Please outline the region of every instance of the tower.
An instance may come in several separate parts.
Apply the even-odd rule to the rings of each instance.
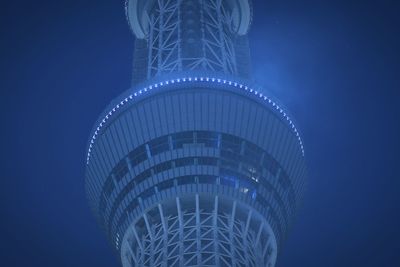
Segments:
[[[136,37],[134,56],[132,87],[114,100],[99,117],[92,131],[88,144],[86,175],[86,191],[92,208],[124,267],[138,266],[274,266],[278,253],[303,194],[306,175],[303,145],[298,132],[291,118],[274,100],[252,87],[248,42],[246,35],[251,23],[252,8],[250,0],[127,0],[126,13],[131,28]]]

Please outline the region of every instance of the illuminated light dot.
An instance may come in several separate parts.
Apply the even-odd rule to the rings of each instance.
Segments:
[[[112,110],[114,111],[120,107],[120,105],[118,103],[117,106]]]
[[[158,84],[154,84],[154,87],[157,88],[158,88]],[[147,91],[146,87],[145,90],[146,91]],[[150,87],[151,89],[151,86]]]
[[[221,81],[221,79],[218,79],[217,82],[220,83]]]
[[[248,89],[248,87],[246,85],[245,88],[246,92]]]
[[[229,85],[232,85],[232,83],[233,82],[229,81]]]
[[[225,85],[227,81],[225,80],[223,80],[223,82]]]
[[[166,83],[167,86],[169,83],[169,81],[164,82]]]
[[[253,89],[250,89],[251,94],[253,91]]]
[[[160,84],[162,87],[164,85],[162,81]]]
[[[174,84],[175,82],[175,80],[171,80],[171,83]]]
[[[192,78],[190,77],[187,79],[190,81],[192,81]]]
[[[133,100],[131,99],[133,99],[133,95],[129,95],[129,99]]]
[[[267,98],[268,97],[264,96],[264,100],[267,100]]]
[[[254,94],[257,95],[258,95],[258,91],[255,91]]]
[[[186,82],[186,78],[181,79],[184,81],[182,82]]]
[[[244,85],[240,84],[239,87],[242,88],[243,86]]]
[[[177,79],[177,82],[180,83],[180,79]]]
[[[234,85],[236,88],[238,84],[235,82]]]
[[[215,78],[212,78],[212,82],[215,82]]]
[[[194,80],[197,81],[198,79],[199,78],[195,77]]]
[[[139,90],[139,94],[142,94],[142,90]],[[151,86],[150,87],[151,89]]]

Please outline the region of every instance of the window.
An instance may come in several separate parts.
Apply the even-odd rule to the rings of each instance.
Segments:
[[[218,160],[217,158],[207,157],[201,157],[199,158],[198,159],[198,165],[202,165],[217,166],[218,164]]]
[[[169,169],[171,169],[171,161],[167,161],[162,163],[161,163],[157,165],[154,167],[154,171],[155,173],[159,173],[165,171]]]
[[[135,149],[131,152],[130,152],[128,156],[133,166],[135,166],[144,161],[147,159],[147,154],[145,145],[142,145]]]
[[[145,199],[153,195],[154,193],[154,187],[150,188],[142,192],[139,196],[140,197],[143,199]]]
[[[134,180],[136,180],[137,185],[138,184],[142,182],[147,179],[147,178],[151,176],[151,170],[149,169],[145,171],[136,176]]]
[[[119,181],[128,173],[129,169],[127,164],[125,160],[126,159],[122,159],[116,166],[113,171],[114,175],[116,180]]]
[[[240,154],[241,146],[241,139],[237,137],[231,135],[223,134],[222,136],[221,149],[236,153],[236,154]]]
[[[218,134],[219,133],[203,131],[198,131],[200,132],[196,132],[197,136],[197,143],[202,144],[204,144],[205,147],[211,147],[218,148],[219,139]]]
[[[196,183],[195,180],[195,176],[182,176],[184,177],[180,177],[176,180],[178,181],[178,185],[190,184],[194,184]]]
[[[216,181],[217,177],[215,176],[199,176],[198,179],[198,183],[201,184],[216,184]]]
[[[175,167],[179,167],[193,165],[195,164],[194,159],[193,157],[190,157],[186,158],[181,158],[176,160],[175,163]]]
[[[157,138],[149,142],[149,146],[151,153],[153,156],[169,150],[168,136],[162,136],[164,137]]]
[[[157,185],[158,190],[160,191],[170,188],[174,187],[174,184],[172,179],[169,180],[165,181],[164,181]]]
[[[172,135],[172,137],[173,149],[177,149],[182,148],[186,144],[192,144],[194,143],[193,132],[180,132],[182,133],[177,133]]]

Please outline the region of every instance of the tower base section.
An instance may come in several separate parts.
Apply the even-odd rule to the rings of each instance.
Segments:
[[[271,267],[275,265],[277,250],[277,243],[272,230],[267,221],[252,208],[238,201],[217,195],[196,194],[187,196],[173,198],[151,207],[132,223],[124,235],[121,248],[121,259],[124,267],[143,266],[253,266],[257,267],[266,266]]]

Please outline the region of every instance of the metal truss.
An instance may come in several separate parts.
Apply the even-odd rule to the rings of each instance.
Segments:
[[[149,14],[149,28],[147,37],[148,45],[147,79],[162,73],[169,73],[183,70],[187,71],[194,70],[216,71],[234,75],[237,74],[237,70],[235,48],[235,34],[231,31],[232,19],[232,12],[226,3],[228,1],[218,0],[194,0],[195,4],[189,7],[197,6],[200,10],[194,10],[200,15],[200,29],[193,30],[187,22],[188,18],[182,19],[182,9],[187,12],[188,7],[183,5],[182,0],[157,0]],[[202,49],[194,49],[187,42],[186,37],[182,38],[182,31],[194,31],[196,35],[195,40]],[[185,53],[181,52],[185,49]]]
[[[246,266],[252,267],[263,266],[273,267],[275,263],[276,255],[276,243],[272,232],[265,221],[260,222],[255,228],[253,212],[249,212],[244,220],[235,216],[238,204],[234,201],[231,210],[227,213],[218,207],[218,195],[214,201],[214,208],[210,210],[201,209],[199,203],[199,195],[196,195],[192,207],[182,204],[180,198],[176,197],[175,212],[166,212],[161,203],[149,212],[143,214],[139,221],[143,222],[131,225],[125,236],[121,250],[123,267],[146,266]]]

